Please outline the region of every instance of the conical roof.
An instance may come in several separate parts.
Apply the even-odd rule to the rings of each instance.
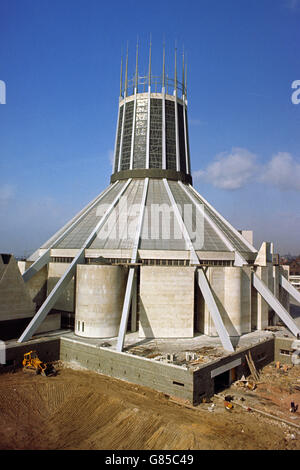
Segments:
[[[212,254],[215,260],[221,254],[238,252],[248,259],[252,259],[256,249],[252,246],[191,186],[178,181],[159,179],[150,179],[147,190],[147,194],[144,206],[142,202],[145,178],[118,181],[110,186],[41,247],[46,250],[51,246],[57,250],[71,250],[80,249],[99,222],[107,209],[128,182],[128,185],[104,224],[89,247],[94,250],[106,250],[132,250],[141,211],[145,211],[140,232],[139,250],[157,251],[157,259],[161,256],[161,251],[189,251],[190,247],[184,235],[180,222],[176,216],[171,199],[168,193],[168,187],[178,208],[193,247],[201,259],[201,255]]]

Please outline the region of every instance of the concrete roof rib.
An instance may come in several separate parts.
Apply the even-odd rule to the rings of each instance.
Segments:
[[[234,250],[244,253],[252,253],[256,250],[250,247],[230,224],[224,220],[202,196],[190,186],[177,181],[169,180],[168,182],[171,192],[183,218],[185,225],[195,250],[202,252],[229,252]],[[146,201],[144,218],[141,232],[139,248],[143,250],[162,250],[189,251],[178,221],[174,215],[171,204],[162,179],[150,179]],[[91,245],[90,249],[131,249],[137,224],[139,219],[144,183],[144,178],[132,180],[113,211]],[[79,249],[97,224],[105,210],[125,184],[126,179],[111,185],[88,205],[40,248],[48,248],[68,229],[66,235],[56,244],[55,249]],[[206,216],[205,218],[199,209],[200,205]]]

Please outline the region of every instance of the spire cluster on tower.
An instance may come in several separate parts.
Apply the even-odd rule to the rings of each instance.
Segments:
[[[148,71],[147,75],[140,75],[138,68],[139,43],[137,39],[135,71],[133,78],[129,79],[128,74],[128,43],[126,51],[125,79],[123,84],[123,57],[121,61],[121,68],[119,110],[115,146],[112,182],[130,177],[165,177],[183,181],[191,182],[189,146],[188,139],[186,73],[186,66],[184,52],[182,58],[182,83],[177,80],[177,47],[175,47],[174,68],[174,78],[170,78],[166,72],[166,63],[165,44],[163,44],[163,58],[162,75],[152,75],[152,41],[150,37]]]
[[[186,73],[187,69],[185,61],[184,49],[182,55],[182,81],[180,82],[177,75],[177,48],[175,45],[174,54],[175,57],[174,62],[174,75],[173,79],[169,74],[166,74],[166,64],[165,43],[163,43],[163,58],[162,75],[152,75],[152,41],[150,37],[149,49],[148,70],[148,74],[140,74],[138,70],[139,42],[137,38],[136,51],[135,73],[130,79],[129,75],[128,64],[129,56],[128,43],[126,48],[125,71],[125,77],[123,77],[123,54],[121,54],[120,90],[120,98],[134,94],[136,89],[139,92],[147,92],[149,86],[152,87],[152,91],[159,92],[165,89],[167,94],[174,94],[175,90],[176,90],[179,97],[187,96],[187,88]]]

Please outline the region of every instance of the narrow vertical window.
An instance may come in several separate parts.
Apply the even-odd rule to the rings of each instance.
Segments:
[[[150,159],[149,168],[162,168],[162,107],[163,101],[160,99],[155,99],[151,98],[150,119]]]
[[[135,134],[133,154],[133,168],[145,168],[146,164],[146,148],[147,130],[148,108],[148,98],[138,98],[136,105],[136,111]]]
[[[176,143],[175,120],[175,103],[170,100],[166,100],[165,103],[166,127],[166,153],[167,169],[172,169],[176,170]]]
[[[116,148],[115,161],[115,166],[114,171],[116,172],[118,171],[119,159],[120,145],[121,135],[123,116],[123,110],[124,106],[121,106],[120,110],[119,123],[118,131]]]
[[[184,122],[183,111],[183,107],[182,105],[178,103],[177,105],[178,113],[178,128],[179,140],[180,160],[180,170],[186,173],[186,156],[185,143]]]
[[[121,170],[128,170],[130,166],[131,145],[132,137],[132,129],[133,117],[134,105],[134,101],[129,101],[131,102],[126,103],[125,115],[124,120],[123,141],[122,145],[121,164]]]

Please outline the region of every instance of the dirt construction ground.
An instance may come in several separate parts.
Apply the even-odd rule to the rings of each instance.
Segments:
[[[0,375],[0,449],[79,449],[134,450],[147,449],[151,450],[244,449],[300,449],[300,412],[289,413],[290,402],[300,403],[300,393],[295,386],[299,380],[300,365],[287,371],[277,370],[273,364],[263,370],[256,390],[250,391],[234,385],[223,393],[232,395],[234,405],[231,411],[226,410],[222,399],[216,397],[210,402],[194,407],[155,391],[94,373],[89,371],[75,370],[62,365],[57,376],[48,378],[34,375],[27,375],[21,370]],[[290,426],[284,422],[270,418],[255,411],[246,410],[251,406],[291,422],[297,426]]]

